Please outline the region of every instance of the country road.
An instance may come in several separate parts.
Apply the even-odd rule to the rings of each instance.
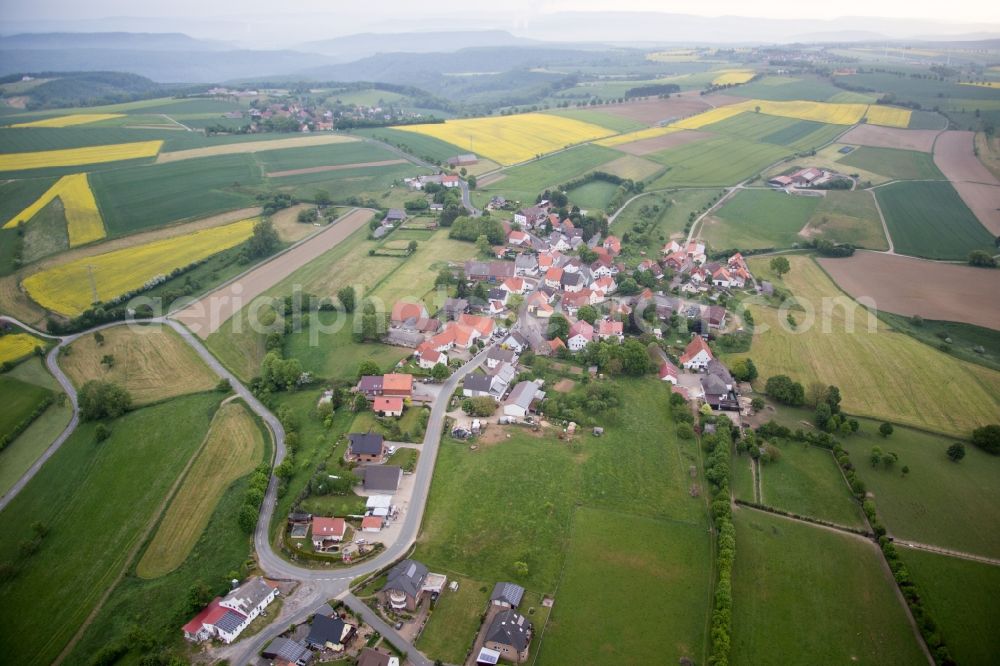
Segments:
[[[269,533],[277,501],[277,478],[272,475],[262,506],[254,537],[254,543],[260,567],[268,577],[302,582],[309,585],[309,596],[298,601],[293,612],[280,615],[263,631],[250,639],[218,650],[217,656],[238,665],[251,661],[267,643],[293,623],[302,623],[320,605],[332,599],[341,599],[399,648],[408,652],[414,666],[430,666],[431,662],[380,619],[360,600],[349,594],[350,582],[354,579],[381,569],[404,557],[415,542],[421,525],[451,396],[467,374],[482,364],[488,352],[487,347],[457,370],[443,384],[437,400],[433,403],[415,475],[413,493],[396,542],[371,559],[350,567],[320,570],[301,567],[286,561],[272,549]],[[142,321],[170,326],[218,376],[229,381],[233,390],[267,425],[273,434],[275,445],[272,468],[282,462],[286,454],[285,431],[276,416],[262,404],[244,384],[215,358],[198,337],[178,321],[165,316]],[[2,316],[4,320],[59,342],[46,356],[47,365],[65,391],[74,409],[73,418],[68,426],[0,501],[0,511],[30,482],[48,459],[54,455],[79,424],[76,389],[57,364],[60,349],[83,336],[111,327],[130,325],[126,322],[112,322],[68,336],[56,337],[39,332],[10,317]]]

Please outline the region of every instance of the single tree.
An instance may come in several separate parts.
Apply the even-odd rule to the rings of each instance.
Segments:
[[[946,452],[949,459],[954,462],[958,462],[966,456],[966,449],[964,444],[960,442],[956,442],[948,447]]]
[[[99,423],[96,427],[94,433],[94,437],[95,443],[99,443],[105,441],[111,434],[111,430],[103,423]]]
[[[882,452],[881,448],[876,446],[872,448],[870,455],[870,461],[873,468],[879,465],[882,460]]]
[[[442,363],[437,363],[431,370],[431,374],[432,378],[438,381],[443,381],[449,377],[450,373],[446,365]]]
[[[879,432],[882,437],[886,438],[893,434],[894,429],[892,424],[887,422],[883,422],[879,427]]]
[[[910,469],[907,465],[903,465],[901,469],[901,472],[904,477],[908,475]]]
[[[778,276],[780,278],[786,273],[790,271],[790,264],[787,258],[782,256],[772,258],[770,262],[770,267]]]
[[[366,376],[380,375],[383,374],[381,369],[375,361],[370,359],[366,359],[359,363],[357,374],[357,378],[359,381],[361,377]]]
[[[343,308],[344,312],[351,313],[355,310],[356,304],[356,294],[353,286],[346,286],[337,291],[337,297]]]

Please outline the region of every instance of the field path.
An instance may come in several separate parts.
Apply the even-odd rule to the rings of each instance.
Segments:
[[[872,197],[882,225],[885,236],[889,246],[887,251],[883,252],[886,254],[895,255],[894,244],[888,226],[876,195],[873,189],[868,190]]]
[[[204,339],[218,329],[244,306],[302,266],[330,250],[369,222],[375,213],[371,210],[355,208],[331,223],[328,228],[295,244],[261,264],[230,280],[198,300],[170,314]]]
[[[957,551],[927,544],[909,541],[903,541],[898,539],[894,539],[895,545],[917,550],[922,550],[956,558],[969,560],[994,566],[1000,566],[1000,559],[988,557],[962,551]]]
[[[356,137],[337,134],[307,136],[291,138],[225,144],[168,152],[162,152],[157,156],[156,164],[167,163],[182,160],[223,155],[241,154],[283,149],[326,145],[340,143],[348,143],[358,141]]]

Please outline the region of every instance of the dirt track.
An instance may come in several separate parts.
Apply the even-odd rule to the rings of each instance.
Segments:
[[[716,135],[706,132],[694,130],[682,130],[657,137],[632,142],[615,146],[615,149],[634,155],[639,156],[671,148],[677,147]]]
[[[840,139],[840,143],[855,144],[865,146],[891,148],[932,153],[935,137],[939,134],[939,130],[913,130],[883,127],[867,124],[857,126],[851,130]]]
[[[993,307],[1000,289],[1000,271],[976,268],[964,265],[939,263],[915,258],[864,251],[859,251],[853,257],[839,259],[827,258],[818,259],[820,264],[841,288],[855,298],[868,297],[873,298],[878,309],[906,316],[917,314],[923,318],[963,322],[1000,330],[1000,309]]]
[[[173,318],[183,323],[202,339],[206,338],[234,315],[239,309],[302,266],[333,248],[353,233],[367,224],[373,214],[371,210],[357,209],[346,214],[328,228],[233,281],[211,292],[186,308],[174,314]]]
[[[368,167],[379,167],[407,163],[407,161],[402,159],[392,159],[387,160],[338,165],[321,166],[267,173],[266,176],[273,178],[308,174]]]
[[[946,131],[939,136],[934,148],[934,161],[943,174],[952,182],[962,199],[986,228],[996,235],[1000,235],[1000,182],[979,160],[973,152],[974,133],[965,131]]]
[[[311,135],[282,139],[227,144],[170,152],[160,153],[156,161],[157,164],[172,162],[182,160],[214,156],[257,152],[282,149],[315,146],[359,141],[355,138],[342,135],[323,134],[325,135]]]

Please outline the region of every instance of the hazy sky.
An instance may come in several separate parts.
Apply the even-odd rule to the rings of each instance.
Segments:
[[[631,10],[671,12],[711,16],[728,15],[779,18],[827,19],[842,16],[874,16],[962,22],[1000,22],[1000,3],[983,0],[952,0],[948,2],[921,0],[838,0],[831,2],[765,2],[758,0],[715,0],[703,3],[693,3],[688,0],[618,0],[612,3],[602,0],[467,0],[447,4],[423,3],[410,0],[378,0],[368,3],[339,0],[238,0],[172,0],[168,2],[146,3],[125,0],[34,0],[27,2],[0,0],[0,19],[12,20],[31,19],[74,19],[129,16],[142,17],[233,17],[249,14],[272,14],[279,10],[287,20],[289,13],[302,12],[340,13],[353,16],[364,14],[372,18],[388,18],[417,12],[480,11],[492,14],[520,15],[523,19],[538,13],[581,10],[627,11]]]

